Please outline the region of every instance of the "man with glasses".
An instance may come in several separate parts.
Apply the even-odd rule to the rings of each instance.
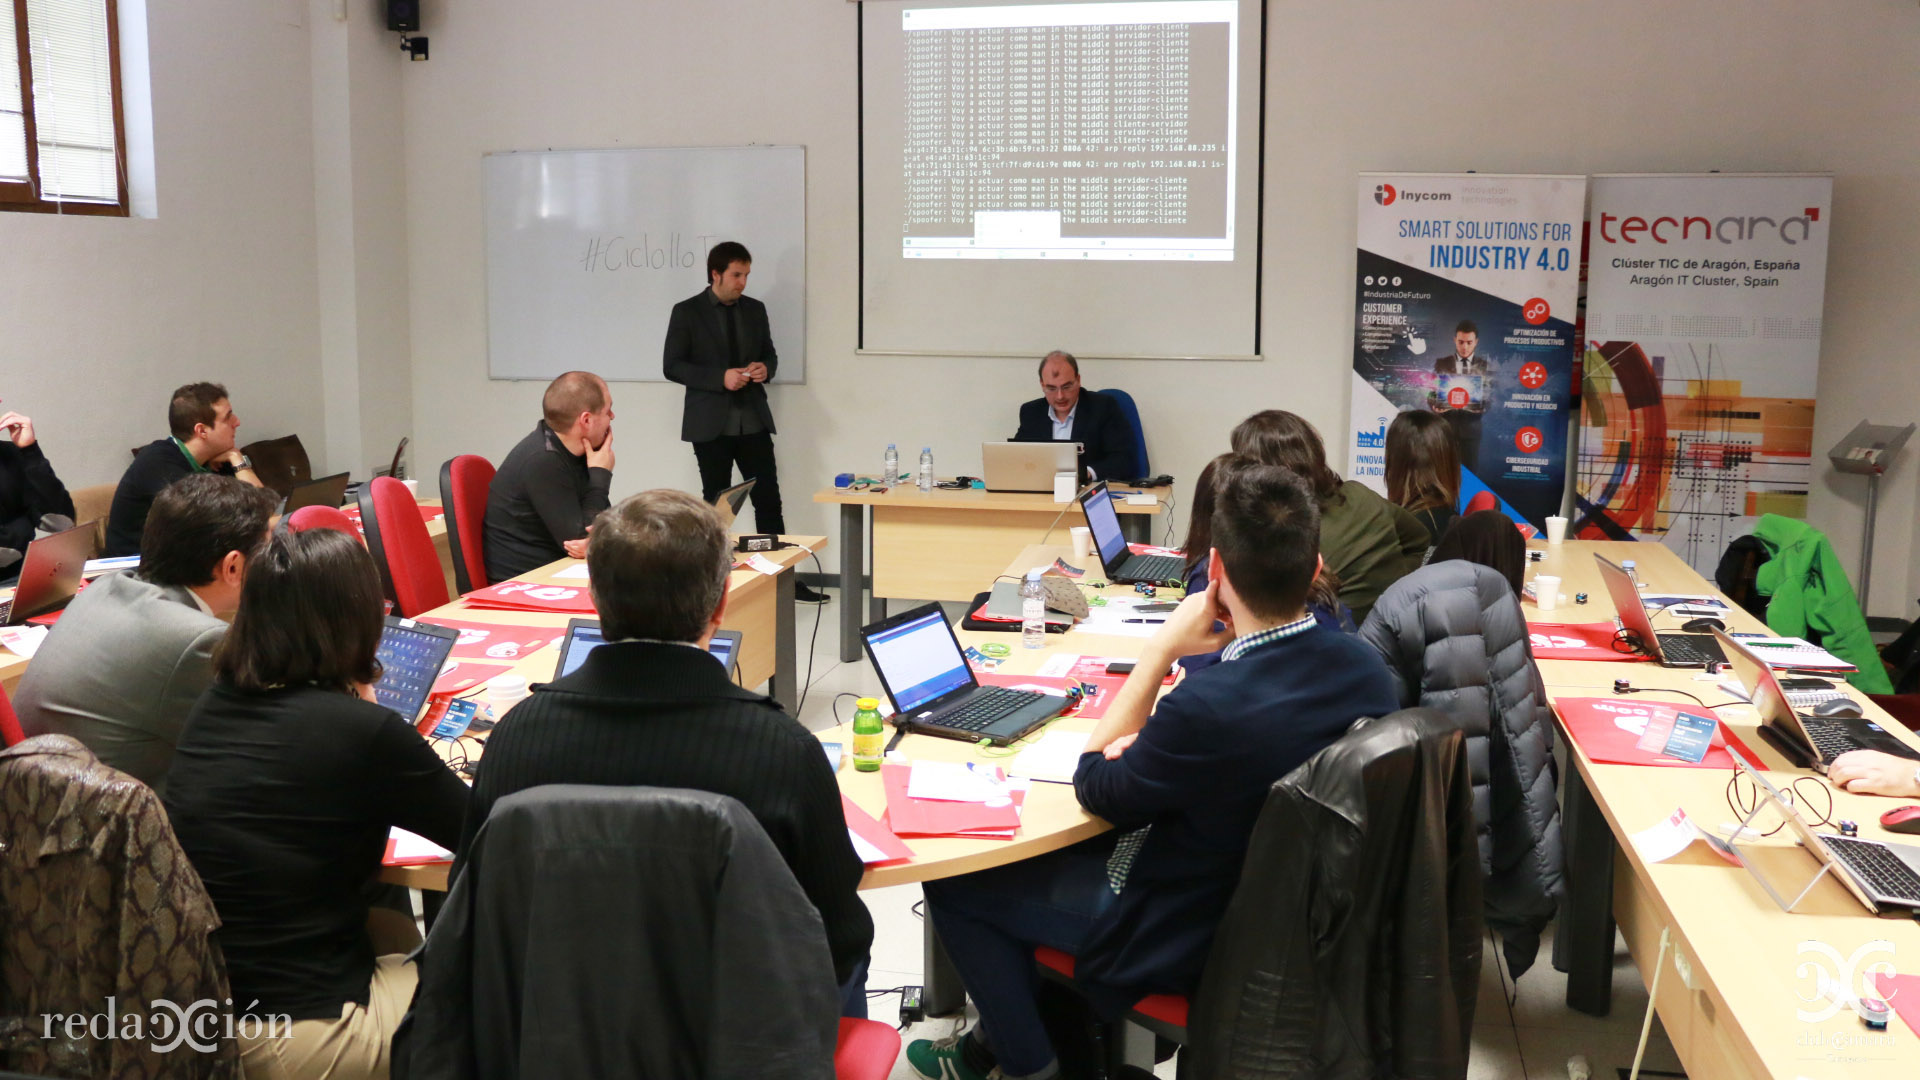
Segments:
[[[1077,359],[1067,352],[1056,350],[1045,355],[1038,370],[1044,397],[1022,404],[1015,441],[1075,441],[1086,448],[1082,460],[1092,479],[1131,479],[1136,468],[1133,449],[1134,432],[1116,400],[1101,393],[1083,393]]]

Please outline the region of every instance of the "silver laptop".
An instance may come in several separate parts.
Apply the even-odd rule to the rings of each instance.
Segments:
[[[1077,477],[1082,444],[1075,442],[1011,442],[986,442],[982,443],[983,479],[986,490],[996,492],[1053,492],[1055,474],[1066,473]]]
[[[1727,659],[1712,636],[1693,634],[1660,634],[1655,631],[1634,582],[1624,569],[1595,553],[1597,568],[1612,601],[1622,628],[1640,643],[1641,648],[1663,666],[1671,668],[1702,667],[1709,663],[1724,663]]]
[[[1853,750],[1870,749],[1909,759],[1920,759],[1920,755],[1882,727],[1863,717],[1828,717],[1803,715],[1794,709],[1772,668],[1740,641],[1716,629],[1712,633],[1727,656],[1729,668],[1737,682],[1744,688],[1762,721],[1762,732],[1797,746],[1816,771],[1825,774],[1832,760]]]
[[[83,574],[85,564],[93,549],[95,522],[90,522],[30,542],[20,566],[20,574],[10,598],[0,602],[0,626],[18,625],[30,618],[63,605],[74,597]]]
[[[720,519],[723,529],[731,530],[740,511],[744,506],[757,480],[748,480],[741,484],[725,489],[716,496],[713,504]]]
[[[1817,833],[1796,808],[1764,775],[1729,747],[1737,772],[1746,774],[1762,795],[1735,835],[1735,850],[1746,849],[1739,838],[1744,837],[1762,809],[1770,804],[1794,832],[1799,843],[1815,856],[1822,868],[1790,901],[1760,873],[1753,859],[1742,856],[1741,862],[1782,909],[1790,912],[1829,871],[1870,911],[1878,913],[1887,907],[1920,909],[1920,847]]]

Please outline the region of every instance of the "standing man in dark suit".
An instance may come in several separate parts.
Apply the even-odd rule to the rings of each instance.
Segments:
[[[1044,396],[1021,405],[1016,441],[1076,441],[1085,447],[1082,462],[1093,479],[1111,480],[1132,477],[1139,467],[1134,457],[1134,431],[1116,401],[1102,394],[1083,392],[1076,357],[1059,350],[1048,353],[1040,364],[1039,375]]]
[[[764,386],[777,372],[778,360],[764,303],[743,295],[751,268],[751,255],[742,243],[726,241],[713,245],[707,256],[710,287],[674,306],[664,346],[664,377],[685,387],[681,439],[693,444],[705,500],[710,503],[732,483],[736,462],[743,480],[756,480],[751,496],[758,531],[780,535],[785,529],[772,436],[776,430]],[[826,597],[803,583],[795,585],[797,601],[822,604]]]

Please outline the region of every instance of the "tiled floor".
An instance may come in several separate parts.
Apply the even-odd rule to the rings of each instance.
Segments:
[[[1516,983],[1505,976],[1491,940],[1487,945],[1474,1029],[1470,1077],[1481,1080],[1570,1080],[1569,1061],[1577,1055],[1585,1058],[1591,1080],[1617,1080],[1631,1066],[1648,1000],[1644,984],[1622,945],[1617,950],[1612,1013],[1599,1019],[1567,1009],[1564,1003],[1566,977],[1551,968],[1551,927],[1534,966]],[[809,729],[818,731],[851,718],[852,700],[835,701],[835,694],[880,695],[881,687],[865,661],[843,665],[838,659],[838,604],[801,606],[797,612],[803,674],[817,611],[820,622],[811,685],[798,716]],[[870,992],[922,982],[922,921],[913,909],[922,897],[918,886],[901,886],[862,894],[875,918],[876,934],[868,985]],[[1649,1034],[1642,1075],[1681,1073],[1674,1051],[1656,1017]],[[903,1034],[903,1039],[941,1037],[953,1030],[952,1019],[932,1020]],[[889,1022],[897,1019],[898,997],[890,995],[871,998],[871,1016]],[[915,1075],[902,1059],[891,1076],[904,1080]],[[1174,1077],[1174,1061],[1160,1066],[1159,1076]]]

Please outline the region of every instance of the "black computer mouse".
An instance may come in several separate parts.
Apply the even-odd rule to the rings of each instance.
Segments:
[[[1681,628],[1684,632],[1695,633],[1704,633],[1710,630],[1725,630],[1725,625],[1722,620],[1711,617],[1702,617],[1693,619],[1684,623]]]
[[[1837,696],[1817,705],[1812,711],[1815,716],[1830,718],[1858,718],[1864,714],[1861,705],[1850,698],[1842,696]]]

